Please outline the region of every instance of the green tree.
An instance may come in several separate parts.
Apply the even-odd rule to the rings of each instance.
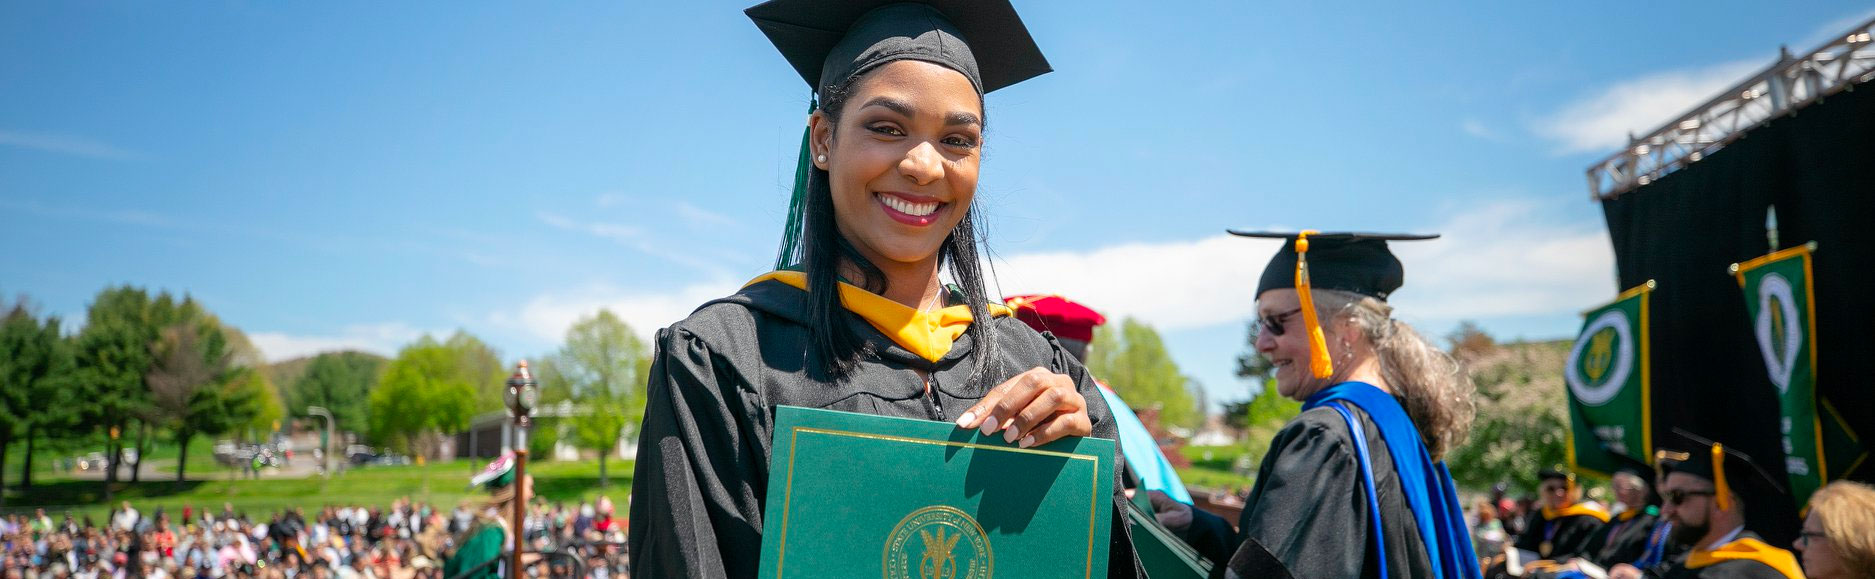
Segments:
[[[475,413],[504,410],[506,406],[503,393],[509,374],[500,359],[499,353],[478,338],[462,330],[457,330],[442,345],[454,352],[457,357],[457,368],[461,378],[474,386],[473,409]]]
[[[360,352],[347,351],[320,354],[312,359],[305,372],[292,386],[289,398],[293,416],[305,416],[307,406],[320,406],[330,410],[341,428],[347,427],[357,429],[367,424],[367,401],[385,362],[381,357]]]
[[[1121,322],[1117,336],[1110,325],[1098,327],[1089,352],[1087,368],[1136,409],[1158,408],[1161,424],[1171,426],[1194,427],[1204,418],[1194,399],[1189,379],[1182,374],[1170,355],[1157,331],[1145,323],[1127,317]]]
[[[63,431],[74,424],[76,416],[67,385],[73,369],[73,362],[68,344],[60,335],[60,320],[56,317],[47,317],[43,322],[35,317],[25,299],[21,299],[4,310],[4,318],[0,318],[0,464],[4,464],[6,449],[16,440],[25,440],[25,455],[21,470],[21,489],[30,488],[35,441],[44,435]],[[0,488],[4,488],[4,471],[0,471]],[[0,492],[0,505],[4,505],[4,494]]]
[[[145,289],[126,285],[106,288],[96,296],[87,311],[87,321],[76,341],[77,372],[74,379],[80,399],[88,401],[82,407],[80,421],[107,435],[107,454],[109,458],[104,483],[107,498],[115,482],[125,443],[130,441],[138,451],[139,461],[133,465],[132,480],[140,478],[141,457],[148,455],[152,423],[157,420],[145,378],[154,363],[152,349],[162,329],[180,322],[197,319],[202,315],[200,306],[187,296],[178,300],[166,292],[153,296]]]
[[[574,438],[580,447],[597,451],[600,462],[600,486],[608,486],[607,459],[615,452],[620,437],[640,425],[646,401],[644,387],[650,362],[648,349],[625,322],[609,311],[601,309],[596,315],[579,320],[567,332],[565,344],[552,358],[544,375],[550,382],[543,386],[544,393],[553,397],[571,401],[576,409],[575,416],[571,419]]]
[[[152,348],[154,362],[145,379],[151,394],[154,423],[169,429],[180,448],[176,482],[185,480],[189,444],[196,435],[218,435],[247,422],[253,413],[253,401],[237,381],[257,370],[234,365],[235,355],[221,326],[213,317],[204,315],[199,319],[180,322],[164,329],[158,342]]]
[[[223,324],[222,331],[228,342],[234,366],[248,369],[233,377],[230,383],[231,395],[236,396],[241,405],[232,409],[239,415],[246,417],[246,421],[232,425],[230,432],[245,440],[251,433],[271,430],[272,426],[285,416],[285,406],[281,392],[272,376],[276,373],[263,354],[238,327]]]
[[[1564,462],[1568,420],[1563,370],[1570,341],[1507,344],[1468,354],[1465,366],[1477,386],[1476,414],[1468,441],[1445,458],[1458,484],[1475,489],[1482,489],[1503,481],[1525,489],[1535,489],[1537,470]]]
[[[467,427],[475,412],[477,387],[466,375],[460,351],[426,336],[403,349],[389,364],[369,396],[367,419],[373,439],[404,452],[434,454],[422,442],[423,436],[458,432]]]

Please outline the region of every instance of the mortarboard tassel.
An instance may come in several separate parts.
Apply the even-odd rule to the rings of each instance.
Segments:
[[[804,128],[788,212],[784,226],[784,235],[774,268],[779,271],[795,264],[800,260],[801,239],[803,234],[807,182],[812,166],[810,162],[810,148],[811,126]],[[809,116],[817,110],[817,96],[810,96]]]
[[[1715,493],[1714,500],[1720,510],[1730,510],[1729,489],[1724,469],[1725,452],[1722,444],[1714,442],[1711,446],[1711,457],[1713,468],[1713,477],[1715,485]]]
[[[1295,243],[1295,250],[1297,254],[1297,265],[1295,286],[1298,293],[1306,330],[1310,344],[1310,366],[1313,376],[1319,379],[1325,379],[1333,374],[1332,358],[1328,352],[1324,332],[1320,325],[1312,297],[1306,254],[1309,246],[1307,236],[1317,232],[1313,230],[1304,230],[1298,234]]]

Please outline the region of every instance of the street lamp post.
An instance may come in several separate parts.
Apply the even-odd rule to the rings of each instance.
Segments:
[[[326,408],[318,406],[308,406],[307,411],[309,415],[318,416],[325,419],[325,432],[322,438],[322,454],[320,466],[322,476],[329,478],[330,474],[329,464],[331,455],[330,449],[332,436],[335,432],[336,419]]]
[[[527,432],[531,425],[531,416],[538,400],[537,382],[532,378],[526,360],[521,360],[517,365],[515,372],[507,381],[504,397],[514,421],[513,450],[515,458],[515,481],[516,489],[512,516],[514,537],[514,546],[510,568],[511,577],[523,577],[522,556],[525,543],[523,539],[525,510],[529,491],[525,470],[528,452],[527,443]]]

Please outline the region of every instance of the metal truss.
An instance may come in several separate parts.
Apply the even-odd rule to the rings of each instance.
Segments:
[[[1855,89],[1855,85],[1875,79],[1875,20],[1869,20],[1806,55],[1792,58],[1787,49],[1781,49],[1777,63],[1643,137],[1631,135],[1628,147],[1592,165],[1587,171],[1588,185],[1593,199],[1607,200],[1647,184],[1710,155],[1760,125],[1842,91]]]

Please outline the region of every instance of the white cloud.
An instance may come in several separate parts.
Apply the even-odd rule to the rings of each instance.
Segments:
[[[735,227],[739,225],[736,220],[726,215],[710,211],[684,201],[677,201],[674,207],[677,213],[685,220],[693,226],[700,227]]]
[[[1422,326],[1514,316],[1570,314],[1614,293],[1612,248],[1599,224],[1558,224],[1550,202],[1500,201],[1477,206],[1429,229],[1447,234],[1439,241],[1394,245],[1408,269],[1407,286],[1393,299],[1403,318]],[[1279,242],[1220,234],[1192,240],[1157,243],[1133,243],[1076,251],[1012,254],[996,260],[997,285],[990,289],[1004,294],[1055,293],[1071,296],[1115,319],[1131,316],[1167,332],[1239,324],[1254,316],[1253,294],[1260,272]],[[606,307],[619,315],[644,337],[682,318],[705,302],[735,292],[737,281],[692,284],[662,292],[630,292],[607,284],[539,295],[516,310],[497,312],[489,317],[495,325],[528,334],[547,343],[559,343],[573,322]]]
[[[44,133],[0,130],[0,145],[14,146],[49,152],[67,154],[94,158],[119,160],[137,158],[138,154],[103,142],[79,136]]]
[[[386,356],[394,356],[401,347],[426,333],[403,323],[387,323],[350,325],[333,335],[293,335],[281,332],[256,332],[248,334],[249,339],[263,354],[270,363],[328,352],[351,350],[364,351]]]
[[[1535,202],[1504,201],[1481,205],[1430,229],[1446,235],[1438,241],[1393,244],[1407,268],[1407,284],[1393,300],[1403,316],[1417,323],[1447,323],[1459,320],[1572,312],[1613,291],[1613,250],[1600,226],[1556,224],[1543,217],[1548,208]],[[996,266],[1004,293],[1058,293],[1070,296],[1114,318],[1130,315],[1167,331],[1239,323],[1253,317],[1252,291],[1277,242],[1218,235],[1192,241],[1121,245],[1087,251],[1014,255]]]
[[[1491,128],[1482,122],[1475,119],[1466,119],[1461,122],[1460,127],[1462,131],[1471,136],[1490,141],[1496,141],[1500,142],[1505,139]]]
[[[1418,323],[1446,323],[1499,317],[1573,313],[1615,294],[1613,250],[1604,229],[1597,223],[1572,225],[1558,223],[1544,216],[1555,209],[1539,202],[1511,201],[1488,204],[1458,215],[1436,228],[1446,236],[1433,242],[1395,244],[1395,251],[1407,267],[1406,285],[1392,301],[1407,318]]]
[[[733,293],[741,284],[733,282],[695,284],[661,293],[633,292],[607,285],[593,285],[570,291],[541,294],[529,300],[517,310],[496,312],[490,316],[490,321],[498,326],[526,333],[547,343],[558,344],[564,339],[566,330],[581,318],[591,316],[601,309],[608,309],[625,321],[640,336],[648,340],[661,328],[683,319],[704,302]]]
[[[719,263],[699,256],[695,249],[671,249],[664,246],[641,228],[629,225],[600,222],[582,222],[557,214],[543,211],[536,214],[538,219],[550,226],[564,230],[579,232],[610,240],[628,248],[709,274],[713,277],[722,277],[727,272]]]
[[[1610,152],[1626,145],[1630,131],[1637,136],[1662,126],[1710,99],[1768,65],[1766,61],[1754,59],[1697,68],[1659,72],[1618,83],[1565,105],[1534,123],[1532,130],[1538,135],[1556,142],[1561,153]]]

